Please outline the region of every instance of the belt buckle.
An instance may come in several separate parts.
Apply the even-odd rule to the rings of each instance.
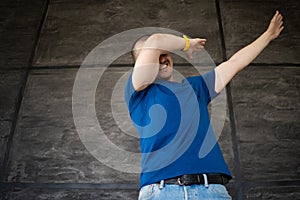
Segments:
[[[180,186],[183,186],[184,184],[183,182],[182,184],[180,177],[178,177],[177,181]]]

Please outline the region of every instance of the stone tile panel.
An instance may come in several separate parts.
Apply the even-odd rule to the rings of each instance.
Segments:
[[[15,134],[9,172],[8,181],[45,182],[109,182],[125,183],[132,182],[138,182],[138,175],[125,173],[109,168],[94,158],[86,149],[79,137],[73,120],[72,111],[72,90],[77,69],[63,69],[61,70],[35,70],[31,71],[24,96]],[[126,134],[117,138],[126,142]],[[125,143],[125,145],[133,145],[139,142],[135,141]],[[120,130],[116,133],[110,132],[111,135],[116,134],[121,135]]]
[[[145,27],[161,27],[175,30],[184,33],[193,37],[200,37],[207,38],[207,43],[206,48],[216,62],[220,62],[222,59],[216,11],[214,1],[172,1],[170,0],[161,2],[156,0],[152,1],[133,1],[125,2],[116,0],[110,1],[97,1],[91,0],[84,4],[79,0],[75,1],[51,1],[42,31],[34,61],[34,66],[49,66],[80,65],[90,51],[103,41],[112,36],[126,30]],[[130,64],[133,62],[129,54],[126,54],[114,62],[117,64]],[[177,62],[186,62],[179,59]]]
[[[245,189],[244,194],[244,199],[259,199],[263,200],[268,199],[280,199],[291,200],[298,199],[300,193],[300,189],[299,185],[297,186],[283,186],[263,187],[252,187]]]
[[[15,111],[19,93],[21,87],[21,83],[24,75],[24,72],[21,70],[13,70],[9,71],[5,70],[0,70],[0,153],[1,151],[0,158],[0,165],[1,167],[2,163],[6,149],[6,147],[11,128],[12,122],[14,118]]]
[[[44,1],[25,0],[27,1],[6,1],[0,3],[0,68],[5,68],[5,69],[14,67],[15,68],[26,67],[30,58],[31,53],[33,48],[33,44],[37,35],[38,26],[42,16]]]
[[[239,144],[240,158],[245,180],[296,180],[300,178],[299,169],[299,160],[300,156],[299,151],[299,134],[300,129],[299,122],[300,118],[299,113],[300,105],[299,86],[300,70],[296,67],[254,67],[250,66],[235,77],[232,82],[232,88],[233,104],[236,123],[237,137]]]
[[[256,0],[252,1],[243,1],[221,0],[220,3],[225,39],[227,57],[229,58],[237,51],[248,44],[253,41],[268,28],[269,22],[277,9],[283,14],[284,26],[285,27],[281,35],[276,40],[272,41],[269,45],[254,61],[254,63],[291,63],[300,64],[298,53],[300,49],[298,33],[300,28],[299,23],[297,22],[300,17],[300,2],[291,0],[283,1],[276,0],[260,1]]]

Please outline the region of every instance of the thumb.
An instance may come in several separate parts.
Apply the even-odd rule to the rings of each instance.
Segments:
[[[191,52],[188,57],[190,58],[188,59],[193,59],[193,56]]]
[[[186,54],[186,55],[188,59],[193,59],[193,54],[192,56],[193,51],[190,49],[184,53]]]

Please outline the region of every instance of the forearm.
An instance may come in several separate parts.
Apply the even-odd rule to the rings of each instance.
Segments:
[[[269,43],[273,40],[277,38],[283,29],[283,23],[282,19],[284,18],[282,16],[277,10],[271,21],[267,30],[259,37],[253,42],[240,50],[236,53],[227,61],[222,63],[215,69],[216,73],[216,78],[215,89],[218,93],[223,89],[236,74],[252,62]]]
[[[270,34],[267,33],[269,32],[264,32],[263,34],[250,44],[240,50],[236,53],[228,60],[229,62],[235,64],[232,66],[235,66],[237,71],[240,71],[252,62],[261,52],[270,42],[271,40]]]
[[[186,41],[181,37],[176,36],[171,34],[153,34],[153,35],[149,37],[149,38],[146,42],[144,48],[147,49],[147,48],[154,49],[159,49],[160,51],[164,51],[168,52],[172,51],[181,50],[185,47]]]
[[[260,53],[269,43],[271,40],[269,34],[267,32],[263,33],[263,34],[250,44],[246,46],[233,55],[229,60],[220,64],[216,69],[216,80],[215,89],[218,93],[219,92],[223,89],[234,76],[236,74],[250,64]]]
[[[159,61],[160,55],[169,53],[170,52],[183,49],[185,46],[186,41],[182,38],[174,35],[168,34],[154,34],[148,38],[143,46],[139,55],[135,63],[132,79],[133,79],[133,84],[134,88],[138,91],[143,89],[153,82],[156,78],[158,74],[159,70]]]

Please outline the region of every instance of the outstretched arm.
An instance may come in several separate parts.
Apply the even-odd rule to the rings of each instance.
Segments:
[[[215,88],[216,92],[220,92],[237,73],[243,69],[252,62],[269,43],[276,38],[277,38],[283,29],[283,25],[282,16],[277,10],[271,21],[267,30],[259,37],[253,42],[240,50],[236,53],[227,61],[222,63],[216,67],[215,72],[216,70],[216,75]]]

